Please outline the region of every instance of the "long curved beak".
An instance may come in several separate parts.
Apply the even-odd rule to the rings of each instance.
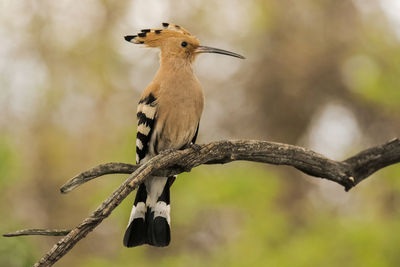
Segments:
[[[200,46],[196,48],[195,53],[214,53],[226,55],[239,58],[241,59],[245,59],[245,57],[236,53],[228,51],[221,49],[205,46]]]

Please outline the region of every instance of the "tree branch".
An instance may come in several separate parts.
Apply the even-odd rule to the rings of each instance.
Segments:
[[[233,141],[221,141],[199,146],[193,145],[183,150],[162,152],[143,165],[134,165],[122,163],[111,163],[103,164],[77,175],[61,187],[61,192],[66,193],[86,182],[97,177],[113,173],[131,173],[127,180],[117,189],[87,218],[73,230],[35,230],[34,234],[44,233],[58,235],[63,231],[67,235],[63,238],[42,258],[33,266],[49,266],[53,264],[69,251],[76,243],[90,232],[118,206],[126,196],[150,175],[163,176],[173,175],[188,171],[197,166],[204,164],[222,164],[238,160],[243,160],[267,163],[277,165],[286,165],[291,166],[311,176],[322,178],[335,182],[343,186],[347,191],[378,170],[392,164],[400,162],[400,140],[396,138],[389,142],[363,151],[345,161],[334,161],[327,158],[322,155],[301,147],[285,144],[262,141],[243,140]],[[20,231],[6,235],[11,236],[22,235]],[[23,230],[22,233],[29,234],[28,230]]]
[[[129,164],[125,163],[116,163],[112,162],[110,163],[102,164],[81,173],[75,176],[69,180],[60,189],[61,193],[67,193],[71,191],[77,187],[97,177],[109,174],[130,174],[134,172],[138,167],[138,165]]]
[[[7,233],[3,234],[4,237],[11,237],[29,235],[34,235],[53,236],[64,236],[68,234],[71,230],[65,229],[26,229],[22,230],[19,230],[15,232]]]

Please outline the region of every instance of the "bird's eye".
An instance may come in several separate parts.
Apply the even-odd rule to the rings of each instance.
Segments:
[[[182,47],[186,47],[187,46],[187,42],[183,41],[181,44]]]

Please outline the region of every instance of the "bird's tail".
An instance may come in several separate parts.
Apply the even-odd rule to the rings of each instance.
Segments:
[[[155,189],[153,188],[146,189],[146,185],[143,183],[139,186],[131,213],[130,219],[124,237],[123,244],[127,247],[132,247],[144,244],[160,247],[168,246],[170,242],[170,187],[175,179],[175,175],[165,180],[164,187],[158,196],[156,202],[149,199],[151,194],[148,197],[148,192]],[[155,179],[164,179],[158,177]]]

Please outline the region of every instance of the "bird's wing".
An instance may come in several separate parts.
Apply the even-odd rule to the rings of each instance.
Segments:
[[[156,119],[157,109],[157,104],[156,97],[151,93],[146,94],[140,99],[137,111],[137,116],[138,122],[136,144],[136,163],[139,164],[149,153],[150,144],[152,133],[153,133]]]

